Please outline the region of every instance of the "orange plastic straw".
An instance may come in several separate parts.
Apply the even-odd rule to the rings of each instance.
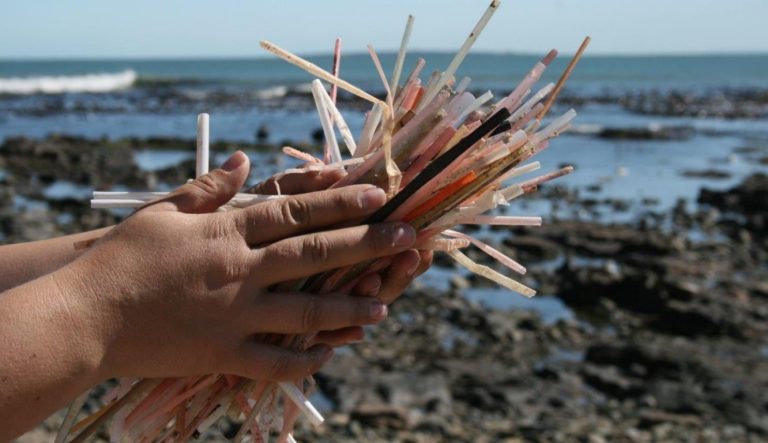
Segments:
[[[458,190],[469,184],[476,179],[476,174],[472,170],[470,172],[441,190],[435,195],[429,199],[423,204],[415,209],[405,217],[403,221],[409,222],[417,218],[435,207],[446,198]]]

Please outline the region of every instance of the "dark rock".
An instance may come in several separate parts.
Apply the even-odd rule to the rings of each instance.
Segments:
[[[651,126],[643,128],[605,128],[599,133],[599,137],[607,139],[653,140],[683,140],[689,138],[692,134],[692,128],[688,127],[672,127]]]

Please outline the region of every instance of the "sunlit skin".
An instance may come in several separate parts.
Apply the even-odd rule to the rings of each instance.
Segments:
[[[140,210],[115,227],[50,240],[0,247],[0,351],[0,440],[6,441],[24,432],[92,386],[110,377],[172,377],[222,372],[263,380],[289,380],[316,372],[333,355],[333,347],[363,339],[363,325],[379,323],[387,316],[387,305],[396,299],[410,282],[431,264],[431,254],[412,250],[416,234],[406,224],[390,223],[333,229],[366,217],[385,203],[384,192],[367,184],[317,192],[339,178],[337,172],[295,174],[278,179],[282,193],[297,195],[237,211],[213,212],[242,188],[250,169],[247,156],[237,152],[221,167]],[[347,294],[317,295],[275,292],[268,289],[273,284],[384,256],[394,256],[391,266],[383,272],[366,276]],[[305,352],[291,351],[257,341],[267,333],[298,334],[321,331]],[[257,192],[274,192],[277,178],[258,185]],[[98,238],[91,247],[76,249],[73,245]]]

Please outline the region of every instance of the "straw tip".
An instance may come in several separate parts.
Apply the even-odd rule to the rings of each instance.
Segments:
[[[541,62],[546,66],[547,66],[557,57],[558,53],[557,49],[553,49],[548,52],[548,53]]]

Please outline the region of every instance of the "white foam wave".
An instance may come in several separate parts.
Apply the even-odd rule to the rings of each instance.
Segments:
[[[254,91],[252,94],[255,98],[263,100],[278,99],[286,96],[289,90],[287,86],[276,86],[272,87]]]
[[[78,92],[102,93],[129,88],[134,84],[138,77],[135,71],[130,70],[114,73],[103,73],[67,76],[52,76],[0,78],[0,94],[33,94],[37,93],[54,94]]]

